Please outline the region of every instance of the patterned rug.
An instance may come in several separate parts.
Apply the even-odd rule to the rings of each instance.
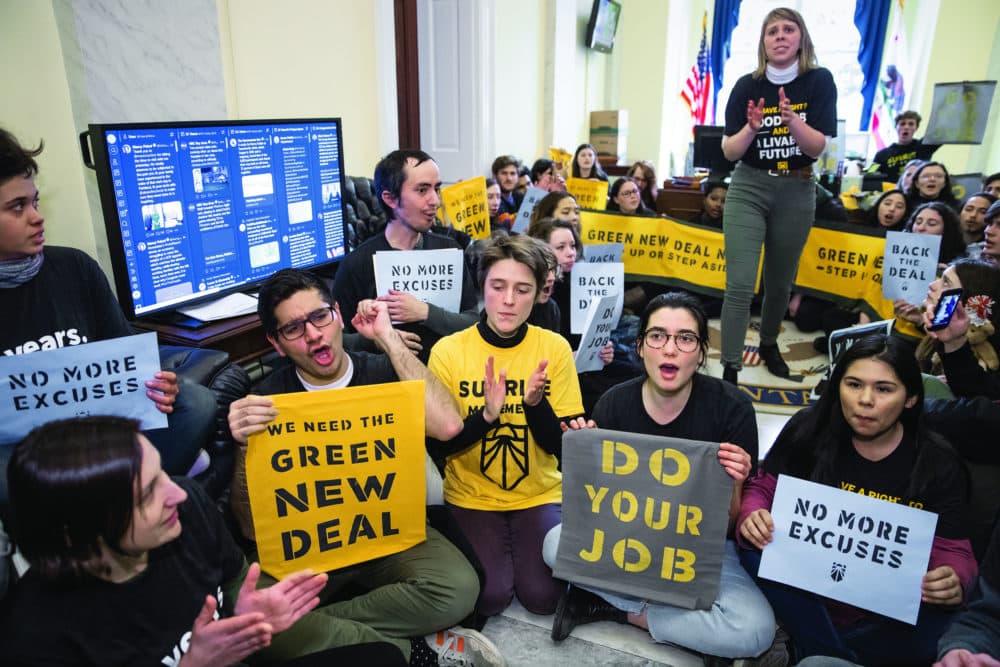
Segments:
[[[759,345],[759,318],[752,318],[746,337],[743,358],[743,368],[739,374],[739,387],[753,400],[755,409],[762,412],[789,415],[808,405],[812,391],[823,376],[828,364],[828,357],[814,350],[813,342],[821,333],[801,333],[793,322],[783,321],[778,340],[780,351],[791,372],[791,378],[779,378],[769,373],[758,355]],[[714,319],[709,322],[710,338],[709,358],[705,371],[715,377],[722,377],[720,358],[721,331],[719,319]]]

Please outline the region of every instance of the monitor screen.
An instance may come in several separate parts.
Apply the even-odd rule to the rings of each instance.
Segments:
[[[715,126],[699,125],[694,128],[693,166],[696,168],[707,169],[713,177],[719,177],[728,176],[736,164],[726,159],[723,153],[721,144],[724,133],[724,126]]]
[[[132,319],[174,309],[233,291],[249,289],[283,267],[310,268],[338,261],[346,253],[345,226],[341,195],[344,177],[341,120],[336,119],[276,120],[90,125],[89,136],[98,182],[118,297],[126,315]]]
[[[612,52],[616,33],[620,19],[622,5],[615,0],[594,0],[588,25],[586,38],[588,48],[607,53]]]

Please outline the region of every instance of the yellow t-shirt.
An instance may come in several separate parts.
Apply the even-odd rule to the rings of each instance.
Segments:
[[[542,358],[549,361],[546,371],[548,377],[547,398],[555,414],[561,418],[583,414],[581,393],[571,350],[566,340],[554,332],[529,325],[524,340],[510,348],[497,347],[484,340],[475,326],[443,338],[432,349],[428,366],[457,399],[463,418],[473,411],[484,406],[483,389],[486,359],[492,354],[496,374],[505,369],[508,384],[506,401],[496,426],[490,430],[482,441],[461,453],[448,458],[444,481],[444,497],[447,502],[465,508],[483,510],[513,510],[561,502],[561,474],[557,468],[557,459],[537,445],[527,425],[522,401],[528,380]]]

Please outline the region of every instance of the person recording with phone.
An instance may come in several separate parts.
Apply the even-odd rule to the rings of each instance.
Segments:
[[[971,397],[982,395],[994,400],[1000,399],[1000,365],[997,351],[1000,347],[1000,303],[1000,267],[979,259],[961,259],[952,263],[939,278],[931,284],[928,296],[924,303],[923,321],[929,337],[936,342],[934,346],[939,355],[947,382],[956,396]],[[949,318],[939,306],[947,306],[947,299],[956,289],[961,290],[961,307],[955,307]]]

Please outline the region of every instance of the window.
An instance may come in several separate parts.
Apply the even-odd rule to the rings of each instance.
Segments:
[[[739,22],[732,35],[730,59],[724,65],[723,87],[719,92],[716,121],[720,126],[725,124],[725,109],[732,87],[741,76],[754,70],[757,65],[757,49],[762,21],[767,13],[776,7],[790,7],[802,14],[814,45],[819,65],[830,70],[838,87],[838,119],[844,119],[849,132],[858,132],[863,104],[862,94],[863,76],[858,60],[860,35],[854,23],[854,2],[820,2],[804,0],[743,0],[740,7]]]

